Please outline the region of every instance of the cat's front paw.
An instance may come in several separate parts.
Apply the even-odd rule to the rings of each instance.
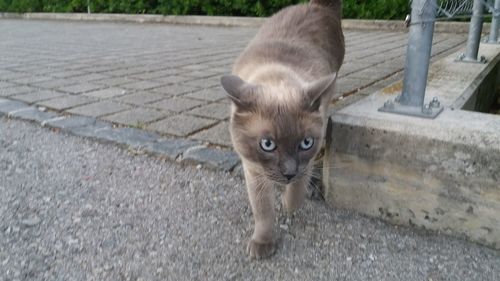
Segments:
[[[276,242],[262,243],[257,242],[252,239],[248,242],[247,249],[247,254],[253,259],[261,259],[269,257],[275,253],[276,252],[277,244]]]

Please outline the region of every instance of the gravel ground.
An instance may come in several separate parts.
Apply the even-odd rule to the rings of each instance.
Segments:
[[[245,254],[245,243],[251,233],[252,219],[242,180],[225,173],[180,166],[154,157],[133,154],[120,148],[54,132],[23,122],[0,118],[0,280],[474,280],[500,280],[500,253],[465,241],[426,231],[392,226],[345,211],[332,208],[321,202],[309,201],[290,223],[281,225],[281,246],[276,255],[265,261],[251,261]]]

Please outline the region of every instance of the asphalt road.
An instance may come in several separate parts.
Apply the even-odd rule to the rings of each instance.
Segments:
[[[275,256],[265,261],[251,261],[245,254],[245,243],[252,230],[252,218],[242,180],[225,173],[185,167],[150,156],[135,154],[117,147],[54,132],[28,123],[0,118],[0,280],[399,280],[500,280],[500,253],[478,245],[436,233],[388,225],[382,222],[326,206],[323,202],[309,201],[288,225],[280,219],[281,246]]]

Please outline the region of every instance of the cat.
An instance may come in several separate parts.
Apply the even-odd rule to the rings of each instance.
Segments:
[[[249,198],[255,222],[253,235],[247,245],[247,252],[251,258],[261,259],[271,256],[276,251],[274,196],[274,189],[276,185],[285,187],[282,197],[282,203],[285,210],[290,214],[304,202],[307,185],[310,181],[315,157],[321,149],[326,129],[328,106],[331,101],[336,77],[344,57],[344,39],[341,27],[341,0],[312,0],[308,3],[291,6],[283,9],[268,19],[235,62],[231,75],[226,75],[221,78],[221,84],[231,101],[230,133],[234,149],[241,158]]]

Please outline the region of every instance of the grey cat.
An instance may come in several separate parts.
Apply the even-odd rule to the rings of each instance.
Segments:
[[[304,199],[307,186],[311,178],[314,159],[322,146],[327,123],[327,110],[332,97],[336,77],[344,57],[344,39],[341,27],[341,0],[312,0],[306,4],[291,6],[282,10],[267,20],[237,60],[233,68],[233,74],[221,77],[221,83],[232,102],[230,129],[233,145],[242,160],[248,193],[255,221],[254,233],[247,247],[248,254],[253,258],[263,258],[272,255],[276,249],[274,191],[276,185],[286,186],[281,200],[285,210],[291,212],[300,206]]]

